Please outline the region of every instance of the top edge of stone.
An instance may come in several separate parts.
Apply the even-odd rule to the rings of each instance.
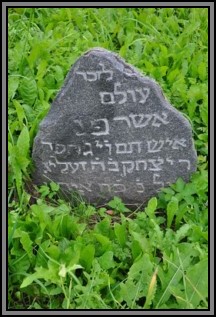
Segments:
[[[105,57],[109,57],[109,56],[116,59],[116,61],[120,63],[124,67],[123,71],[127,73],[127,75],[132,76],[140,76],[145,79],[150,81],[153,82],[158,85],[158,84],[154,79],[147,76],[142,73],[141,70],[130,64],[122,57],[117,53],[100,47],[94,47],[83,53],[84,54],[80,57],[88,57],[88,56],[93,54],[94,55],[101,55]]]

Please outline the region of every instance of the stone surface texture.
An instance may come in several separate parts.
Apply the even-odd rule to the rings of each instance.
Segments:
[[[34,182],[40,184],[52,181],[59,183],[64,191],[77,191],[84,197],[87,202],[101,204],[108,202],[114,196],[119,196],[128,205],[140,205],[157,193],[160,189],[176,181],[179,176],[188,181],[190,176],[196,169],[197,157],[193,142],[191,127],[187,119],[172,106],[165,98],[159,85],[152,79],[144,76],[117,55],[104,49],[96,48],[87,52],[77,60],[69,72],[62,87],[52,105],[48,114],[41,123],[33,147],[33,160],[35,165]]]

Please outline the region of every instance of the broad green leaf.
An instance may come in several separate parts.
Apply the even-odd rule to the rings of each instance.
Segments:
[[[52,283],[59,283],[58,272],[59,267],[52,263],[48,262],[48,269],[41,267],[36,267],[36,272],[26,277],[23,281],[20,287],[21,288],[27,287],[28,286],[33,283],[36,279],[42,279],[46,281],[52,281]]]
[[[202,90],[201,90],[199,85],[192,85],[189,90],[188,93],[188,95],[190,99],[190,101],[199,101],[197,100],[202,99]]]
[[[43,205],[39,206],[40,205],[33,205],[32,204],[31,209],[35,218],[36,216],[39,222],[40,228],[41,226],[42,232],[48,225],[48,228],[52,228],[52,223],[50,215],[47,212]],[[48,206],[47,206],[48,209],[54,207]]]
[[[24,250],[25,250],[29,257],[30,258],[32,258],[33,255],[32,250],[33,252],[32,244],[33,244],[32,240],[31,240],[29,235],[28,232],[26,232],[22,231],[22,235],[21,236],[20,241],[22,245]]]
[[[176,213],[178,209],[178,199],[176,197],[172,197],[170,202],[168,203],[167,208],[167,228],[170,228],[171,225],[173,220],[174,216]]]
[[[115,211],[120,212],[129,212],[130,210],[126,207],[125,206],[121,199],[121,198],[114,196],[113,200],[110,201],[107,205],[115,210]]]
[[[73,216],[67,214],[65,215],[63,215],[61,220],[59,228],[60,230],[60,234],[69,239],[73,237],[75,238],[76,237],[82,234],[86,226],[86,224],[84,223],[77,223],[77,222]]]
[[[58,65],[57,64],[54,68],[55,73],[55,77],[56,81],[60,83],[64,80],[64,76],[62,68]]]
[[[204,81],[206,79],[207,73],[207,63],[201,62],[198,66],[198,73],[201,80]]]
[[[50,186],[52,191],[58,191],[60,186],[59,185],[59,184],[52,182],[51,181]]]
[[[30,54],[29,52],[28,60],[30,68],[33,69],[34,65],[34,64],[40,55],[42,50],[40,43],[37,42],[31,49]]]
[[[124,247],[126,243],[127,239],[126,229],[125,225],[117,223],[115,223],[114,227],[114,231],[118,241],[122,248],[123,247]]]
[[[139,242],[137,240],[133,240],[131,246],[132,256],[134,261],[139,255],[140,257],[141,252],[142,254],[142,249]]]
[[[105,251],[111,244],[111,241],[106,237],[100,234],[96,233],[93,234],[93,235],[102,246]]]
[[[176,216],[175,223],[176,227],[179,227],[181,221],[184,215],[188,210],[188,206],[186,202],[183,203],[182,202],[179,206],[177,214],[176,212]]]
[[[143,252],[144,253],[148,253],[150,254],[152,250],[151,249],[151,245],[149,241],[144,234],[139,233],[134,231],[130,231],[131,234],[134,240],[136,240],[139,244],[140,247]]]
[[[137,286],[134,282],[133,280],[129,280],[125,283],[121,283],[120,286],[120,293],[124,301],[126,301],[128,307],[131,308],[131,306],[135,297],[137,293]]]
[[[15,106],[19,122],[21,131],[23,127],[23,121],[25,118],[25,114],[24,110],[22,106],[17,100],[13,100],[13,105]]]
[[[95,248],[93,244],[89,244],[85,246],[81,249],[80,258],[80,262],[83,267],[85,267],[86,271],[89,271],[91,268],[93,259],[94,259],[95,252]]]
[[[111,232],[111,220],[107,217],[103,219],[103,220],[96,224],[95,228],[95,232],[98,233],[102,234],[104,236],[109,237]]]
[[[112,251],[108,251],[106,252],[105,252],[102,256],[98,258],[98,261],[101,266],[102,269],[107,270],[111,268],[114,268],[115,266],[115,262],[113,260],[113,253]]]
[[[9,151],[10,157],[9,155],[11,165],[13,170],[16,186],[16,188],[19,198],[21,198],[21,189],[23,184],[22,183],[22,174],[21,170],[22,166],[21,167],[17,159],[20,159],[20,154],[17,146],[11,146],[10,148],[9,146]],[[25,158],[24,157],[25,163],[25,168],[28,164],[28,160]]]
[[[191,225],[187,224],[183,224],[185,225],[182,225],[178,231],[176,233],[176,242],[178,242],[184,238],[188,235],[188,231],[191,229]]]
[[[14,77],[10,76],[8,80],[8,103],[10,99],[13,99],[17,89],[19,85],[20,79],[19,77]]]
[[[50,192],[50,190],[48,186],[46,185],[42,185],[38,191],[40,194],[41,192],[41,197],[46,197]]]
[[[47,248],[46,253],[52,258],[57,261],[59,260],[60,254],[61,254],[60,249],[59,247],[53,244]]]
[[[189,236],[189,237],[191,241],[195,241],[199,242],[203,240],[201,239],[206,239],[204,240],[208,241],[208,231],[203,231],[200,225],[193,225],[192,227],[193,231],[193,234]]]
[[[148,204],[146,208],[145,209],[145,210],[147,214],[150,218],[154,218],[154,213],[157,207],[157,199],[158,198],[155,197],[151,198],[148,202]]]
[[[25,278],[24,279],[21,285],[20,284],[20,288],[23,288],[28,286],[33,283],[33,281],[37,278],[37,274],[35,273],[33,274],[32,274],[28,276]]]
[[[43,61],[42,59],[39,65],[38,64],[37,71],[38,69],[36,79],[39,80],[41,80],[43,78],[47,71],[47,61],[43,59]]]
[[[19,150],[20,156],[24,157],[24,158],[28,156],[29,148],[29,140],[30,140],[29,136],[29,132],[27,127],[25,126],[24,126],[18,138],[17,145],[17,146]]]
[[[140,258],[136,260],[130,268],[129,272],[128,273],[128,278],[131,279],[139,279],[140,274],[143,270],[146,275],[150,274],[149,277],[150,279],[152,272],[153,274],[152,268],[153,270],[153,264],[150,260],[149,254],[145,253]]]
[[[191,183],[187,183],[185,186],[183,193],[184,193],[185,199],[188,199],[186,198],[196,193],[196,189],[195,184]]]
[[[178,179],[175,185],[175,188],[177,192],[180,192],[184,189],[185,183],[182,178],[178,178]]]
[[[54,288],[50,290],[49,289],[49,293],[52,297],[52,295],[58,295],[62,293],[63,292],[61,288],[58,286]]]
[[[186,291],[189,302],[192,303],[193,307],[196,309],[201,301],[205,304],[206,308],[208,307],[208,259],[204,259],[192,266],[187,270],[186,277]]]
[[[208,110],[207,105],[203,104],[199,107],[199,109],[202,120],[206,126],[208,123]]]
[[[20,155],[20,153],[18,149],[18,148],[17,146],[18,153],[17,157],[16,160],[17,158],[17,163],[20,169],[21,170],[25,173],[30,162],[30,160],[25,157]]]
[[[36,82],[34,78],[27,78],[29,79],[23,78],[21,81],[20,86],[19,84],[19,89],[18,89],[22,99],[23,99],[24,102],[30,106],[32,106],[34,102],[37,97],[37,86]]]
[[[167,77],[168,81],[172,84],[175,80],[176,78],[179,74],[180,70],[179,69],[175,69],[171,71],[170,71]]]

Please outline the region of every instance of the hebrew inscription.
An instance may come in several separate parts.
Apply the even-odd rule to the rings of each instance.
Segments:
[[[40,125],[39,131],[34,141],[33,152],[33,159],[35,164],[34,183],[39,184],[51,181],[58,183],[65,192],[76,191],[91,203],[106,203],[115,195],[121,197],[126,204],[139,205],[146,202],[162,188],[176,181],[178,177],[182,177],[186,182],[195,170],[197,157],[193,142],[192,131],[189,123],[164,97],[159,86],[150,78],[143,76],[131,66],[125,63],[118,55],[103,49],[96,48],[89,51],[79,58],[66,77],[64,85],[54,101],[50,111]]]

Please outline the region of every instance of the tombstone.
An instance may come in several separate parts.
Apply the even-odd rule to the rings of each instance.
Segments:
[[[115,196],[120,197],[126,205],[139,205],[145,203],[161,189],[173,183],[180,177],[187,182],[192,172],[196,170],[197,157],[192,138],[192,129],[187,119],[172,106],[165,98],[159,85],[152,79],[145,77],[116,54],[101,48],[95,48],[87,52],[77,60],[69,72],[62,87],[52,105],[48,115],[44,118],[39,127],[39,131],[34,141],[33,150],[33,160],[35,164],[34,181],[37,185],[53,181],[58,183],[64,192],[77,192],[89,203],[104,204]]]

